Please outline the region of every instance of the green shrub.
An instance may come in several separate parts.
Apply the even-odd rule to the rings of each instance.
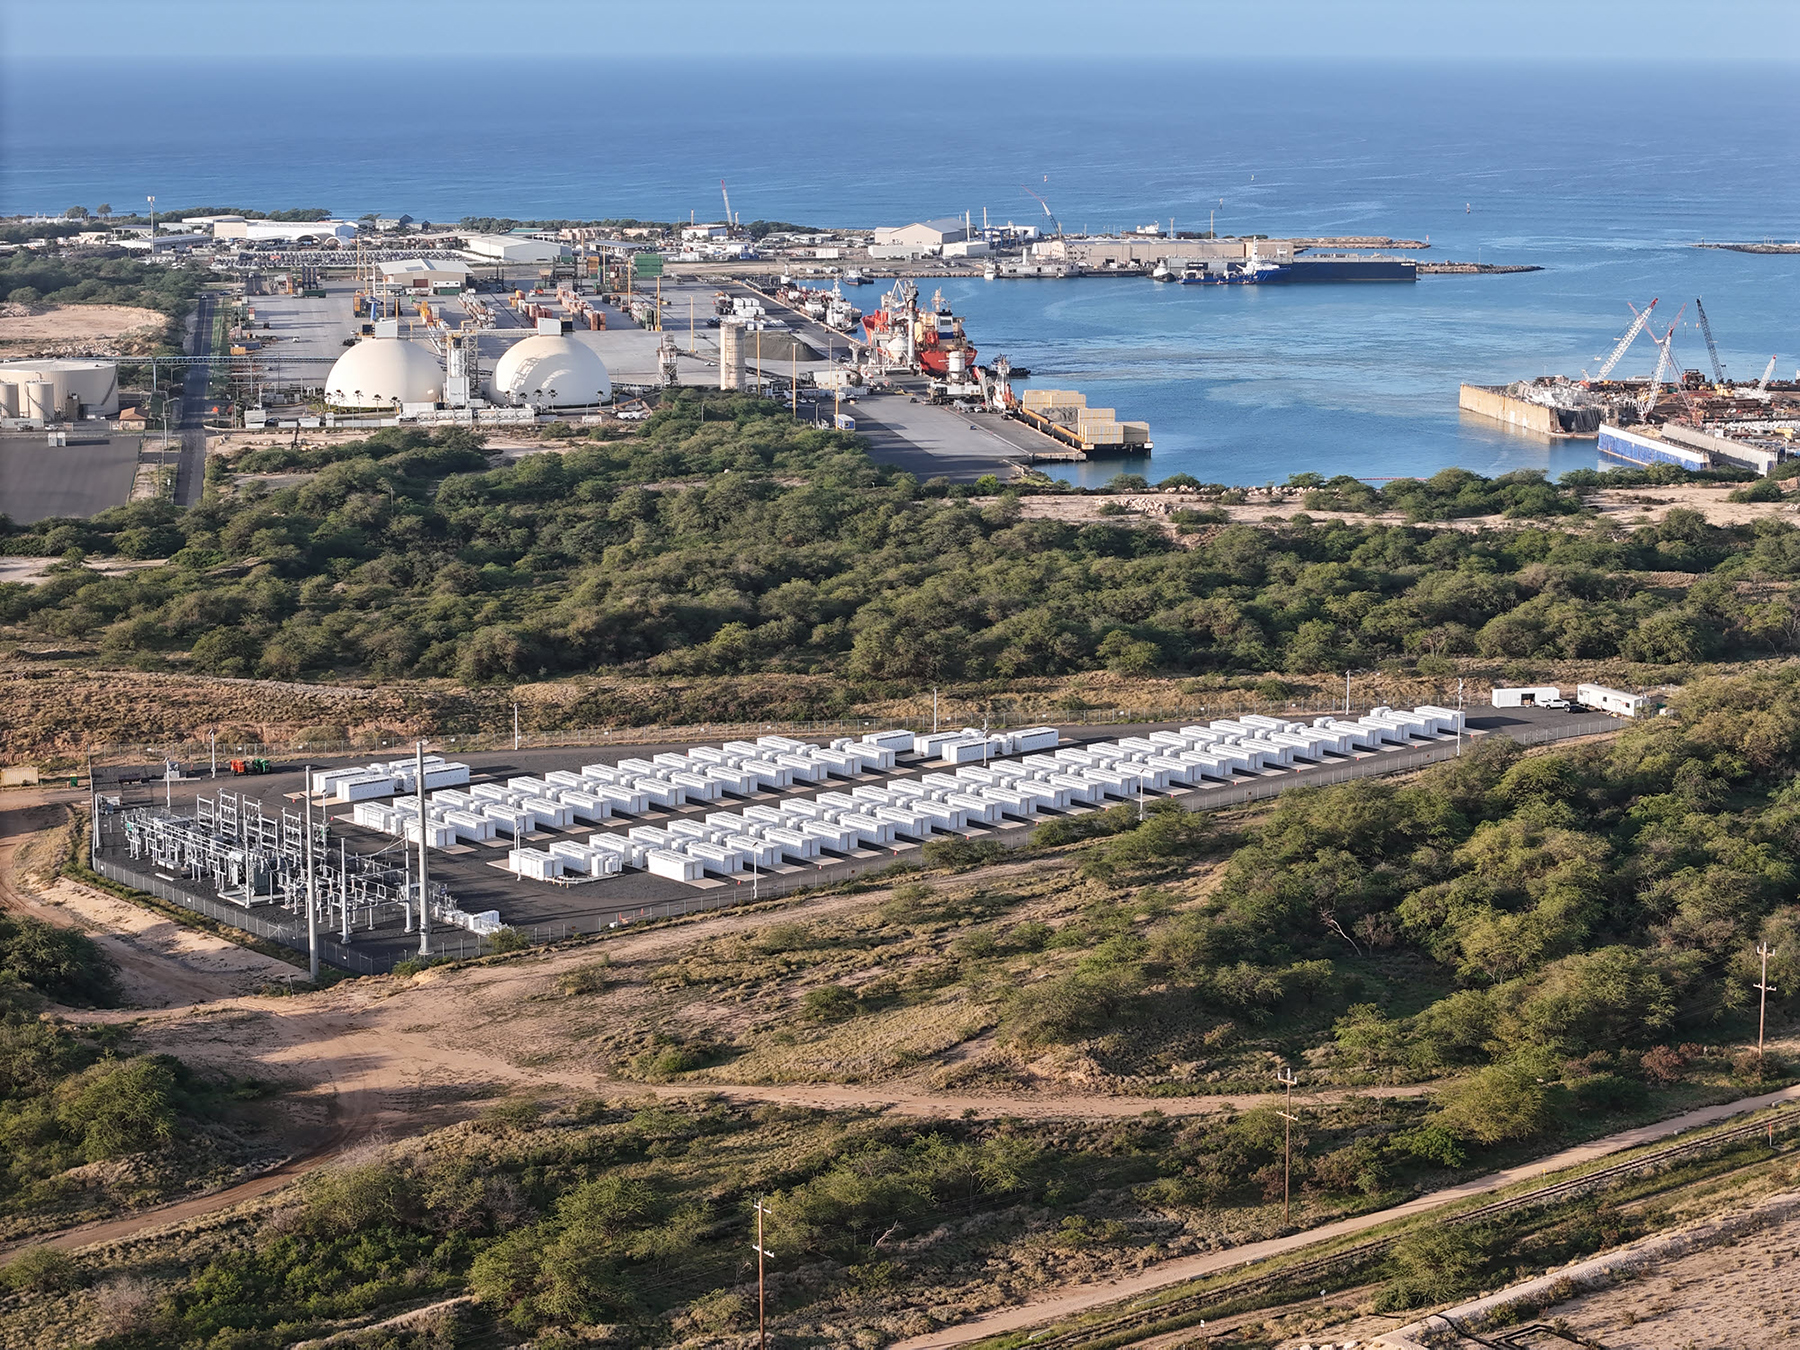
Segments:
[[[64,1128],[80,1138],[83,1156],[92,1162],[157,1148],[171,1141],[176,1133],[179,1090],[173,1060],[164,1055],[98,1064],[68,1082],[58,1092],[57,1119]]]
[[[802,998],[802,1012],[807,1019],[820,1022],[835,1022],[845,1020],[855,1015],[859,1010],[858,1000],[849,990],[834,984],[808,991]]]
[[[46,1245],[27,1246],[0,1268],[0,1284],[15,1291],[34,1293],[59,1293],[74,1288],[79,1281],[79,1270],[74,1260],[63,1251]]]
[[[93,940],[75,930],[54,926],[30,917],[0,914],[0,980],[9,976],[46,997],[65,1003],[112,1006],[118,994],[113,964]]]

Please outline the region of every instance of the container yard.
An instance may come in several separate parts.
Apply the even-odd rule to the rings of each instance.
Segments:
[[[1021,843],[1038,821],[1129,803],[1170,799],[1190,809],[1212,809],[1302,785],[1399,770],[1457,753],[1465,736],[1525,730],[1538,737],[1583,734],[1585,722],[1565,711],[1526,707],[1472,718],[1445,706],[1287,717],[1259,716],[1119,728],[895,729],[824,742],[777,735],[704,744],[425,755],[301,771],[285,764],[250,787],[197,774],[167,778],[164,766],[97,770],[101,826],[96,864],[106,874],[286,944],[303,946],[309,893],[328,961],[353,969],[381,969],[418,950],[469,954],[501,928],[583,932],[778,894],[917,859],[930,840],[951,836]]]
[[[1665,463],[1692,470],[1735,467],[1764,475],[1793,454],[1800,431],[1800,371],[1793,382],[1774,381],[1776,358],[1771,356],[1758,381],[1728,380],[1702,299],[1691,302],[1705,344],[1710,370],[1684,367],[1672,343],[1686,304],[1659,335],[1652,320],[1658,299],[1641,309],[1631,304],[1632,321],[1592,376],[1545,376],[1501,386],[1461,385],[1459,407],[1512,428],[1550,437],[1595,437],[1601,455],[1637,466]],[[1641,335],[1656,347],[1655,369],[1648,377],[1614,377],[1615,371]]]

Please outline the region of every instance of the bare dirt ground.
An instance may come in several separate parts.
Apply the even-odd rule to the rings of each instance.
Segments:
[[[1614,1350],[1661,1350],[1665,1347],[1793,1345],[1800,1342],[1800,1302],[1795,1301],[1795,1262],[1800,1259],[1800,1213],[1793,1213],[1783,1222],[1759,1231],[1753,1241],[1732,1242],[1695,1251],[1643,1271],[1639,1278],[1544,1309],[1541,1320],[1566,1319],[1572,1332]]]
[[[45,579],[60,560],[55,558],[14,557],[0,559],[0,583],[12,582],[26,584],[34,584]],[[135,571],[165,566],[165,559],[138,560],[120,559],[92,560],[86,564],[89,570],[104,576],[121,576]]]
[[[1590,495],[1587,500],[1606,518],[1620,524],[1660,523],[1671,510],[1680,508],[1700,511],[1712,525],[1721,526],[1748,524],[1771,517],[1793,520],[1800,515],[1800,498],[1766,502],[1732,502],[1727,500],[1732,485],[1717,487],[1681,486],[1602,490]]]
[[[1301,513],[1316,522],[1338,521],[1397,525],[1407,523],[1402,512],[1373,513],[1303,510],[1299,492],[1252,490],[1246,503],[1226,505],[1183,491],[1130,493],[1106,496],[1026,496],[1018,501],[1022,517],[1085,524],[1136,517],[1160,523],[1177,540],[1194,541],[1206,538],[1206,530],[1184,536],[1177,533],[1171,515],[1180,510],[1223,511],[1232,524],[1264,525],[1274,516],[1284,520]],[[1769,516],[1800,521],[1800,498],[1767,502],[1732,502],[1726,499],[1737,484],[1714,486],[1680,486],[1633,489],[1605,489],[1589,494],[1585,499],[1602,518],[1621,527],[1658,523],[1674,508],[1700,511],[1712,525],[1744,525]],[[1470,530],[1539,526],[1543,522],[1510,520],[1500,515],[1486,515],[1429,523],[1428,528]],[[1102,514],[1102,507],[1125,507],[1126,516]],[[976,499],[979,505],[992,499]]]
[[[103,343],[129,335],[151,341],[159,337],[168,321],[166,316],[156,310],[118,305],[12,305],[0,312],[0,345],[12,355],[22,355],[31,350],[61,348],[74,344]]]

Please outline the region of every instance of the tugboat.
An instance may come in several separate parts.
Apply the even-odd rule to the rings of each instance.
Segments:
[[[867,279],[859,268],[851,267],[842,274],[842,283],[856,287],[867,283]]]
[[[1159,260],[1150,274],[1152,280],[1158,282],[1165,282],[1170,280],[1172,275],[1166,260]]]

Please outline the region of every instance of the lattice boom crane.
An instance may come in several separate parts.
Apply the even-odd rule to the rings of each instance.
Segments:
[[[1715,378],[1715,384],[1722,386],[1726,383],[1725,371],[1720,359],[1709,321],[1700,298],[1695,299],[1698,322],[1705,340]]]
[[[1654,298],[1649,306],[1641,312],[1628,303],[1634,314],[1634,319],[1623,337],[1600,367],[1595,379],[1606,380],[1647,323],[1658,302],[1658,298]]]

